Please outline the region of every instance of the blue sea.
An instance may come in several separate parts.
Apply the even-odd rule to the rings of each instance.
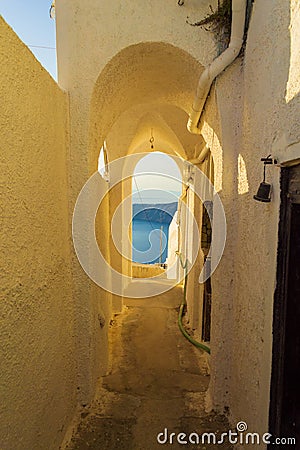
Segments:
[[[132,256],[132,261],[139,263],[146,263],[151,264],[159,262],[165,262],[167,257],[168,238],[169,228],[169,224],[163,223],[152,222],[141,220],[133,219],[132,224],[132,241],[133,245]],[[161,227],[163,227],[162,244],[162,248],[163,250],[161,260],[160,257],[160,245]],[[150,244],[149,237],[152,242]]]

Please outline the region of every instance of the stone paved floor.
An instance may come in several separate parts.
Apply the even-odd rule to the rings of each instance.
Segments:
[[[69,450],[112,450],[116,449],[133,450],[149,450],[167,447],[175,449],[183,448],[196,449],[231,448],[228,444],[218,445],[198,444],[179,445],[177,440],[164,445],[157,442],[157,435],[167,428],[169,442],[171,433],[193,433],[214,432],[218,434],[228,429],[228,424],[224,417],[206,413],[204,409],[205,394],[209,381],[207,370],[206,355],[200,350],[195,348],[181,335],[177,325],[177,311],[173,309],[152,307],[128,307],[124,313],[116,318],[112,325],[111,341],[113,352],[110,374],[102,378],[94,404],[88,410],[83,410],[77,430],[67,448]],[[164,441],[164,434],[160,439]]]

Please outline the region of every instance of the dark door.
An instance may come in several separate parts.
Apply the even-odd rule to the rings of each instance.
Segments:
[[[280,448],[300,449],[300,165],[282,170],[282,190],[279,232],[278,262],[277,269],[277,283],[274,306],[273,337],[273,358],[270,411],[270,431],[274,436],[284,438],[296,438],[296,445],[281,444],[275,447]],[[274,444],[269,447],[274,449]]]
[[[211,270],[211,260],[208,254],[210,249],[212,237],[212,227],[210,217],[212,217],[213,207],[213,203],[210,201],[206,201],[204,205],[202,220],[201,247],[204,254],[204,261],[207,266],[207,270],[210,274]],[[202,340],[205,342],[210,342],[211,324],[211,302],[212,296],[211,279],[210,277],[204,282],[203,299],[202,329]]]

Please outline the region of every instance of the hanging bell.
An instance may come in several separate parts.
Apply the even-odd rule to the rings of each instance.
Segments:
[[[149,140],[151,149],[154,149],[154,142],[153,129],[151,129],[151,136]]]
[[[262,182],[261,182],[256,195],[254,195],[254,199],[261,202],[270,202],[271,200],[271,184],[267,183],[264,181]]]

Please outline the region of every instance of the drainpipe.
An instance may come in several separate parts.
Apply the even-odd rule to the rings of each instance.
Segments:
[[[207,156],[210,150],[210,147],[207,145],[209,144],[205,144],[204,148],[202,148],[202,149],[197,157],[194,158],[187,161],[193,164],[199,164],[203,163]]]
[[[232,0],[232,17],[230,42],[228,48],[207,67],[201,75],[199,80],[195,98],[194,101],[187,125],[189,132],[196,134],[201,134],[201,131],[198,127],[199,122],[201,117],[205,102],[209,93],[211,85],[215,78],[233,62],[242,48],[246,14],[247,0]]]

